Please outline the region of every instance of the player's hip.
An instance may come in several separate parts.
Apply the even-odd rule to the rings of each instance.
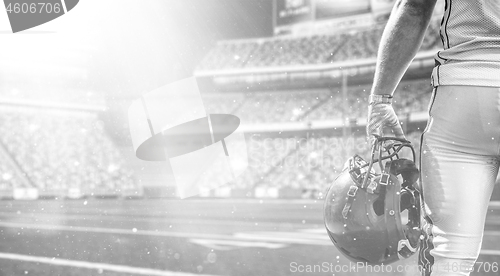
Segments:
[[[446,150],[483,155],[500,155],[500,87],[464,86],[440,86],[434,89],[433,95],[429,109],[430,119],[425,134],[426,141],[432,143],[431,148],[435,150]]]
[[[473,57],[456,57],[448,59],[442,56],[446,56],[441,52],[438,53],[435,58],[436,62],[436,67],[434,67],[431,77],[431,82],[434,87],[445,85],[477,86],[500,87],[500,48],[491,56]]]

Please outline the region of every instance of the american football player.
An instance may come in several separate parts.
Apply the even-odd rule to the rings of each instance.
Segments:
[[[443,47],[435,56],[436,65],[433,70],[431,80],[434,88],[429,110],[429,121],[421,138],[420,159],[421,181],[424,204],[424,229],[420,248],[419,263],[423,275],[469,275],[479,255],[488,205],[499,168],[500,150],[500,0],[445,0],[444,14],[440,30]],[[374,82],[370,95],[367,133],[370,140],[373,134],[379,135],[390,129],[399,138],[405,137],[391,103],[395,89],[419,48],[432,15],[437,0],[399,0],[395,5],[383,34],[379,49]]]

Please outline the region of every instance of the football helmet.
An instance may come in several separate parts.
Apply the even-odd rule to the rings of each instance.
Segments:
[[[420,195],[416,183],[419,176],[419,172],[415,164],[415,152],[410,142],[404,139],[392,137],[377,137],[372,147],[371,158],[369,162],[357,155],[348,160],[343,170],[330,186],[327,192],[324,205],[324,218],[326,229],[331,240],[340,252],[353,262],[362,262],[374,265],[387,264],[409,257],[417,251],[419,238],[421,234],[420,219]],[[410,149],[413,160],[400,158],[403,149]]]

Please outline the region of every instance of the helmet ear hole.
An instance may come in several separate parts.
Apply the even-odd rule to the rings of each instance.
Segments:
[[[404,188],[401,192],[400,201],[400,210],[406,210],[410,208],[411,206],[411,201],[412,195],[405,189]]]
[[[385,206],[383,197],[379,197],[375,202],[374,200],[373,207],[374,211],[377,216],[380,216],[384,214],[384,212]]]

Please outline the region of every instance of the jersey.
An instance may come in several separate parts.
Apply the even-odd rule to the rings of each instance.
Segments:
[[[432,82],[435,87],[441,85],[463,85],[500,87],[500,0],[445,0],[445,10],[441,23],[440,34],[444,50],[438,52],[435,56],[436,65],[433,70],[432,77]]]

